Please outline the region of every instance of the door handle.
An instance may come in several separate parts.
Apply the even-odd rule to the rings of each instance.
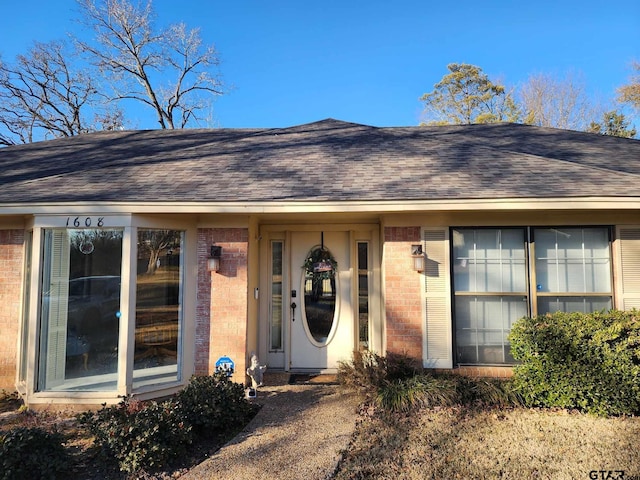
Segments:
[[[292,302],[290,306],[292,310],[292,321],[295,321],[295,310],[297,307],[296,303],[294,302]]]

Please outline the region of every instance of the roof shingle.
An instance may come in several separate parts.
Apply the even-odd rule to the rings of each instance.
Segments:
[[[636,197],[640,174],[640,141],[585,133],[512,124],[499,124],[425,127],[374,127],[328,119],[323,121],[281,129],[208,129],[102,132],[0,149],[0,204],[78,202],[247,202],[355,201],[465,199],[577,197]]]

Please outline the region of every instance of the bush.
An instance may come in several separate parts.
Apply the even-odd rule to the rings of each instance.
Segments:
[[[429,374],[424,374],[403,379],[398,379],[387,382],[378,389],[376,400],[376,405],[387,411],[396,412],[408,412],[416,408],[429,408],[437,406],[451,406],[459,402],[455,386],[455,380],[433,376]]]
[[[187,387],[176,395],[176,399],[180,410],[186,421],[191,425],[197,435],[206,437],[232,430],[245,424],[255,412],[253,406],[246,400],[243,385],[230,381],[223,373],[211,376],[194,376]]]
[[[103,408],[96,412],[86,412],[78,416],[79,422],[87,427],[95,439],[95,444],[101,448],[107,458],[117,461],[120,470],[127,472],[152,471],[165,466],[186,453],[195,435],[210,436],[232,432],[245,424],[254,412],[253,406],[245,399],[243,386],[231,381],[224,375],[194,376],[185,388],[170,400],[162,402],[141,402],[127,396],[117,405]]]
[[[12,430],[0,437],[0,479],[5,480],[30,479],[54,479],[59,478],[70,469],[70,459],[63,445],[64,441],[63,436],[55,431],[49,432],[39,427],[19,427]]]
[[[78,416],[80,423],[86,425],[95,438],[94,443],[101,448],[108,458],[116,460],[121,471],[136,472],[140,470],[154,470],[164,466],[187,451],[187,446],[192,443],[191,427],[184,419],[175,402],[169,401],[158,403],[154,401],[146,403],[139,402],[128,396],[116,406],[104,407],[96,412],[86,412]]]
[[[364,396],[365,403],[376,405],[384,410],[394,412],[408,412],[415,408],[441,406],[465,405],[504,406],[520,405],[522,401],[509,380],[485,379],[473,379],[457,375],[425,373],[416,360],[404,355],[392,354],[383,357],[368,351],[354,352],[352,362],[343,362],[339,365],[338,379],[341,384],[357,391]]]
[[[613,311],[588,314],[559,312],[520,320],[513,326],[509,339],[513,356],[522,363],[514,368],[514,385],[527,405],[534,406],[574,409],[598,415],[640,414],[640,312],[634,310],[630,312]]]
[[[339,362],[338,375],[338,382],[345,386],[363,393],[378,388],[390,381],[408,379],[423,371],[419,361],[404,354],[388,353],[386,357],[365,350],[363,351],[354,351],[351,362]]]

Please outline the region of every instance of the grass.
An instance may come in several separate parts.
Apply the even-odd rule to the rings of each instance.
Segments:
[[[636,446],[640,435],[640,419],[632,417],[599,418],[577,413],[516,408],[511,409],[499,408],[482,409],[463,407],[442,407],[416,410],[411,414],[389,414],[375,415],[360,423],[351,444],[334,476],[335,480],[374,479],[526,479],[570,479],[589,478],[592,471],[625,471],[627,477],[640,475],[640,452]]]
[[[400,355],[382,357],[372,352],[355,352],[352,362],[341,363],[338,378],[343,386],[359,393],[363,401],[363,416],[334,476],[338,480],[375,479],[523,479],[640,478],[640,450],[636,447],[640,434],[640,417],[626,416],[605,418],[564,410],[526,408],[521,396],[514,388],[512,382],[493,379],[476,379],[453,375],[424,373],[413,367],[406,356]]]

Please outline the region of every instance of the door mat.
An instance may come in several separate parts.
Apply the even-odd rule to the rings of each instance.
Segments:
[[[289,384],[329,384],[333,385],[338,383],[337,379],[337,375],[333,374],[291,374],[289,380]]]

